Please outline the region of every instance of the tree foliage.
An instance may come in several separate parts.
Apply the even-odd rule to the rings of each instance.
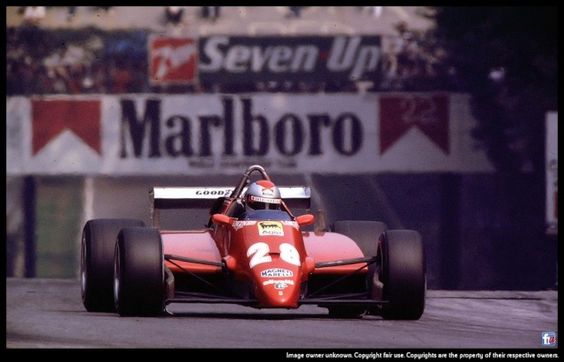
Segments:
[[[459,89],[471,94],[472,113],[479,123],[473,135],[485,146],[489,158],[499,171],[512,173],[525,171],[544,172],[544,123],[546,111],[557,110],[557,84],[558,80],[557,59],[557,7],[438,7],[433,9],[436,26],[431,33],[435,45],[441,48],[445,54],[443,61],[453,72]]]

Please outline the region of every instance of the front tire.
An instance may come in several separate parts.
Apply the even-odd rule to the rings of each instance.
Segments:
[[[119,234],[115,249],[114,270],[114,297],[115,307],[120,316],[155,316],[164,311],[165,288],[164,259],[160,232],[155,228],[147,228],[138,227],[122,229]]]
[[[81,239],[81,256],[80,265],[81,295],[83,303],[87,311],[92,312],[114,312],[113,289],[114,249],[118,234],[121,229],[125,227],[138,226],[144,226],[143,221],[134,219],[94,219],[88,221],[84,226]]]
[[[418,232],[410,230],[390,230],[382,235],[379,251],[381,258],[381,280],[383,284],[383,298],[389,302],[382,306],[382,316],[386,319],[393,319],[416,320],[420,318],[424,310],[425,302],[426,282],[424,252],[421,237]]]

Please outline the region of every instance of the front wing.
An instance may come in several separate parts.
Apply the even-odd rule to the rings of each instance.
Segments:
[[[348,274],[340,274],[336,275],[326,274],[319,276],[311,275],[307,282],[302,284],[302,294],[298,301],[298,305],[318,305],[322,307],[336,306],[340,305],[369,307],[382,305],[389,302],[385,300],[372,297],[366,274],[356,273],[377,262],[377,258],[371,258],[359,258],[316,263],[316,269],[355,264],[362,264],[360,268]],[[165,304],[179,303],[235,304],[253,307],[259,307],[259,301],[253,297],[229,288],[230,279],[226,267],[222,263],[170,255],[165,255],[165,260],[170,262],[181,261],[199,264],[212,265],[222,269],[221,277],[210,278],[209,276],[196,274],[188,270],[184,270],[183,277],[191,279],[191,285],[199,284],[202,288],[196,288],[198,291],[188,291],[184,288],[176,288],[168,291]],[[175,278],[169,271],[167,278]]]

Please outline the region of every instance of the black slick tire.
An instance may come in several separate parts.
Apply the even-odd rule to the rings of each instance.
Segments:
[[[94,219],[88,221],[85,225],[83,229],[81,240],[80,276],[81,284],[81,294],[83,303],[87,311],[92,312],[114,312],[113,289],[114,249],[119,231],[124,227],[139,226],[144,226],[143,221],[134,219]]]
[[[114,265],[114,301],[117,312],[122,316],[156,316],[164,311],[165,289],[164,279],[165,278],[163,248],[160,232],[155,228],[134,227],[122,229],[118,235],[116,246]]]
[[[382,235],[380,246],[381,267],[380,276],[383,286],[383,298],[388,302],[382,306],[382,316],[386,319],[416,320],[420,318],[424,310],[425,304],[426,283],[424,251],[420,234],[412,230],[389,230]]]

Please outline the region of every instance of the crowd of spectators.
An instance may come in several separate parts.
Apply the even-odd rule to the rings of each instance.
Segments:
[[[146,37],[144,32],[118,32],[108,33],[93,29],[73,30],[44,30],[30,23],[23,26],[7,28],[6,63],[7,95],[109,93],[130,93],[150,91],[147,81],[147,59],[145,45]]]

